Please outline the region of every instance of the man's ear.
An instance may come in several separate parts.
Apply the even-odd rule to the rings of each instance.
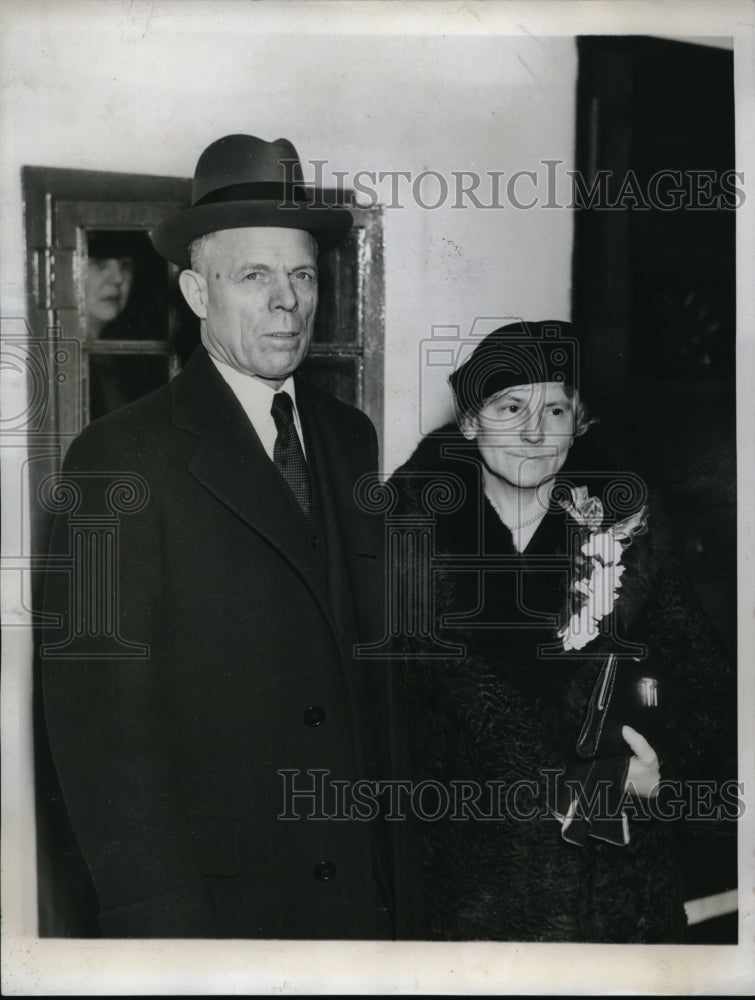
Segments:
[[[188,269],[181,272],[179,276],[179,285],[183,296],[194,313],[201,319],[207,319],[207,283],[205,277],[198,272]]]
[[[460,422],[460,430],[465,439],[471,441],[475,439],[479,428],[476,416],[472,415],[465,415]]]

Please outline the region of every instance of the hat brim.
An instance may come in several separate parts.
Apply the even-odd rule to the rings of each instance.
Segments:
[[[353,225],[352,213],[344,207],[310,203],[286,206],[277,201],[262,200],[252,201],[247,200],[201,205],[183,210],[161,221],[150,233],[154,247],[162,256],[184,268],[190,268],[189,246],[193,240],[212,232],[245,227],[274,227],[298,229],[309,232],[316,238],[320,252],[330,249],[345,237]]]

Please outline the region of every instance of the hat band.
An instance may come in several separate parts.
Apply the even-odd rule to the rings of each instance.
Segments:
[[[238,183],[215,189],[194,202],[193,207],[224,202],[252,200],[268,200],[280,202],[281,207],[295,207],[297,202],[310,203],[306,190],[301,186],[283,182],[273,181]]]

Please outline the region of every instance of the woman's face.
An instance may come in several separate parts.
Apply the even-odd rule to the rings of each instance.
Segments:
[[[574,437],[576,397],[570,400],[561,383],[547,382],[510,387],[490,397],[476,415],[465,419],[462,425],[462,433],[470,440],[476,440],[480,454],[489,471],[511,485],[520,488],[535,488],[556,475],[563,466]]]
[[[90,322],[100,326],[111,322],[118,317],[125,308],[132,286],[134,270],[134,261],[129,257],[122,258],[88,259],[86,286],[86,309]]]

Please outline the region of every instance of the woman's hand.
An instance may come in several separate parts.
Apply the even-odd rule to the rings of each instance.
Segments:
[[[642,796],[649,797],[657,792],[657,786],[660,780],[659,762],[656,753],[644,737],[631,727],[625,725],[622,729],[622,735],[632,751],[633,755],[630,760],[625,787],[625,791],[631,788],[634,793]]]

